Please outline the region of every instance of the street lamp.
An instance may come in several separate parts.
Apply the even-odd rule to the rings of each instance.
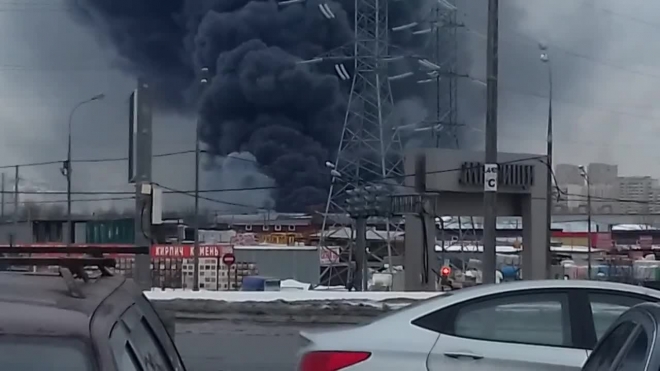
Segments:
[[[194,211],[194,236],[193,259],[193,291],[199,291],[199,260],[200,256],[199,245],[199,229],[200,225],[199,204],[200,162],[201,153],[200,144],[201,119],[198,114],[196,125],[195,148],[195,168]],[[199,86],[202,92],[204,91],[209,81],[209,69],[205,67],[200,70]]]
[[[552,209],[553,205],[552,200],[553,191],[552,187],[553,171],[553,133],[552,110],[553,94],[552,69],[547,50],[547,46],[543,43],[539,43],[539,48],[541,51],[540,60],[547,65],[548,75],[548,104],[547,127],[546,143],[547,145],[547,159],[546,163],[547,167],[546,191],[547,195],[547,231],[546,252],[547,258],[546,269],[548,270],[546,273],[546,277],[550,276],[549,266],[550,266],[552,231]]]
[[[587,217],[588,229],[587,233],[588,241],[588,254],[587,258],[588,270],[588,279],[591,279],[592,267],[592,224],[591,220],[592,218],[591,195],[591,185],[589,175],[587,171],[584,166],[580,165],[579,168],[581,177],[585,180],[587,188]]]
[[[71,109],[68,122],[67,156],[61,171],[66,178],[67,186],[67,224],[65,236],[67,244],[72,243],[72,200],[71,196],[72,190],[72,180],[71,176],[72,172],[72,125],[75,112],[82,106],[91,102],[101,100],[105,98],[105,94],[101,93],[78,103]]]

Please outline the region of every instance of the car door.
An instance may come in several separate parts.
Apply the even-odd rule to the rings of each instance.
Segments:
[[[631,320],[623,320],[616,324],[614,328],[605,334],[605,336],[585,364],[581,371],[643,371],[649,345],[649,338],[643,326]]]
[[[435,345],[429,355],[427,363],[429,371],[440,371],[462,369],[490,371],[504,370],[511,371],[560,371],[579,370],[587,357],[586,350],[577,347],[579,335],[573,331],[569,290],[528,290],[495,295],[464,302],[442,310],[447,312],[437,318],[445,322]]]
[[[619,317],[623,313],[634,306],[646,302],[658,302],[658,299],[653,297],[631,293],[607,290],[597,290],[591,289],[585,291],[589,308],[590,320],[593,324],[593,329],[590,329],[587,340],[592,348],[596,343],[603,336],[608,329]]]
[[[645,331],[644,326],[640,325],[628,340],[621,353],[618,357],[612,370],[615,371],[646,371],[651,342],[650,334]]]

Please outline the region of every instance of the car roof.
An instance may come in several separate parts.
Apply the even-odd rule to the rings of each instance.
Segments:
[[[527,281],[516,281],[497,284],[492,284],[480,285],[444,293],[432,297],[413,304],[410,306],[397,311],[388,316],[383,318],[393,320],[404,319],[408,319],[412,316],[416,317],[429,313],[447,305],[458,303],[488,295],[527,290],[554,289],[593,289],[618,291],[660,298],[660,290],[651,289],[641,286],[619,283],[602,281],[580,280],[531,280]]]
[[[87,282],[75,280],[83,296],[79,298],[72,295],[66,281],[61,276],[52,274],[41,274],[2,272],[0,276],[0,334],[55,336],[89,336],[89,324],[91,316],[105,298],[111,295],[126,280],[122,277],[105,277],[91,280]]]

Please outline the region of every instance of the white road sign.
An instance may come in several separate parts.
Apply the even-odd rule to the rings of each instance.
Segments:
[[[497,192],[498,176],[498,164],[485,164],[484,169],[484,192]]]

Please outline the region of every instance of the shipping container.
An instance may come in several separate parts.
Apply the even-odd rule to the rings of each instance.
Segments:
[[[86,222],[86,243],[102,243],[131,244],[135,243],[135,222],[132,218],[130,219],[107,220],[103,221],[90,221]]]

